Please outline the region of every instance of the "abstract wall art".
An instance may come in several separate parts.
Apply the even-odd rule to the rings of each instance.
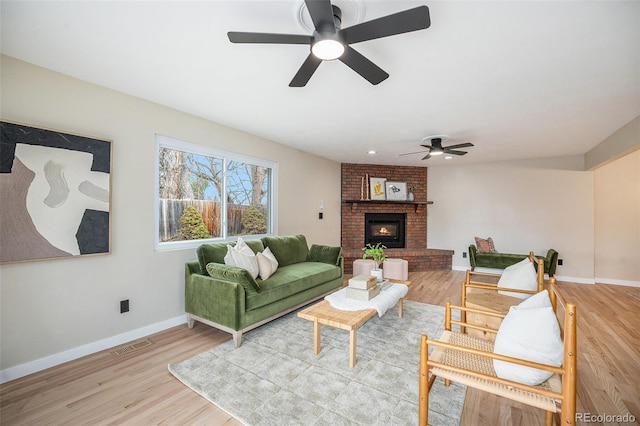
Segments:
[[[18,262],[110,253],[111,205],[111,168],[112,142],[0,120],[0,263]]]

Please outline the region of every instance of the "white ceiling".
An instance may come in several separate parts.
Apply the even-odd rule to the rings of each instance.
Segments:
[[[438,165],[583,154],[640,114],[640,1],[453,1],[333,0],[343,8],[343,27],[350,26],[357,11],[365,21],[425,4],[429,7],[432,23],[430,29],[356,44],[354,48],[390,74],[389,78],[375,87],[339,61],[323,62],[304,89],[287,86],[310,51],[307,46],[230,44],[226,31],[240,31],[308,34],[297,18],[303,0],[130,2],[61,1],[1,1],[1,50],[3,54],[205,118],[340,162],[410,165]],[[445,145],[470,141],[476,145],[464,156],[447,161],[438,156],[421,162],[422,155],[398,156],[418,149],[422,138],[439,133],[452,137]],[[366,153],[371,149],[379,151],[374,157]]]

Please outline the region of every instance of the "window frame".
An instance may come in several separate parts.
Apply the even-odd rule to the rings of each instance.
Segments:
[[[267,235],[277,235],[277,199],[278,163],[265,159],[223,150],[210,146],[195,144],[159,134],[155,134],[154,186],[154,251],[165,251],[191,249],[196,248],[204,243],[214,243],[236,241],[239,236],[227,236],[227,197],[225,196],[227,188],[227,165],[230,160],[263,167],[270,169],[268,204],[268,232],[264,234],[254,234],[241,237],[247,240],[261,238]],[[223,159],[223,179],[222,186],[224,194],[221,196],[222,208],[221,226],[222,236],[203,239],[161,242],[159,236],[160,214],[160,174],[159,165],[161,148],[166,148],[211,157]]]

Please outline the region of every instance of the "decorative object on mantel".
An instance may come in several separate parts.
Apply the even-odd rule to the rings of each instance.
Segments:
[[[371,200],[385,200],[387,199],[385,190],[385,186],[386,178],[371,177],[370,180],[371,196]]]
[[[407,201],[414,201],[414,195],[413,191],[414,191],[420,187],[421,186],[416,184],[408,187]]]
[[[380,269],[380,265],[387,259],[387,255],[384,251],[387,247],[380,243],[373,245],[369,243],[361,249],[365,252],[364,253],[362,258],[365,259],[368,257],[372,258],[376,265],[375,269],[371,269],[371,274],[377,278],[377,282],[382,282],[383,278],[382,269]]]
[[[407,187],[406,182],[386,182],[387,200],[391,200],[406,201],[407,199]]]
[[[0,250],[0,263],[16,262],[63,258],[110,253],[111,169],[112,141],[93,138],[9,122],[1,120],[2,148],[0,171],[0,232],[2,243]]]

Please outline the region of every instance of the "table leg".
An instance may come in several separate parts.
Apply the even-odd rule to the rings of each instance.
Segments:
[[[321,325],[317,319],[314,322],[314,354],[319,354],[321,349]]]
[[[403,298],[400,298],[398,303],[399,313],[399,317],[402,318],[403,316]]]
[[[354,327],[354,328],[350,330],[350,341],[349,360],[349,364],[350,368],[354,367],[356,363],[356,343],[357,345],[356,339],[357,341],[356,336],[357,328]]]

